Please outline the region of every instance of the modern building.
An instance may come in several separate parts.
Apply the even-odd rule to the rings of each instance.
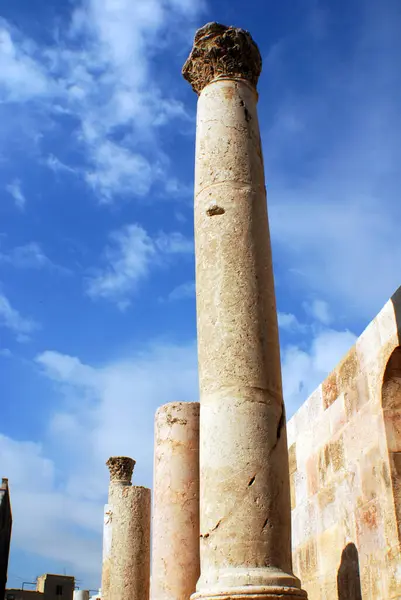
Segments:
[[[37,578],[36,586],[36,590],[14,589],[7,589],[5,595],[5,600],[73,600],[75,584],[75,579],[73,576],[69,576],[53,574],[45,574]]]

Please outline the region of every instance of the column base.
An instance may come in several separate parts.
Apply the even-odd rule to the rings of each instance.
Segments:
[[[299,588],[270,586],[242,586],[244,587],[230,588],[198,592],[191,595],[191,600],[277,600],[281,599],[298,600],[307,600],[307,593]]]

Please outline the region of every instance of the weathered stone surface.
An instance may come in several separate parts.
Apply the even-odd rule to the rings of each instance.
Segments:
[[[183,75],[198,95],[212,81],[223,78],[234,79],[244,79],[256,87],[262,66],[262,61],[259,49],[248,32],[242,29],[226,26],[213,22],[205,25],[196,32],[193,49],[182,70]]]
[[[110,480],[112,481],[130,484],[135,464],[135,460],[131,458],[127,457],[110,457],[106,463],[109,469],[110,475]]]
[[[257,94],[255,88],[261,65],[259,52],[247,32],[213,24],[201,29],[195,39],[194,49],[184,68],[184,74],[198,93],[195,186],[195,242],[199,373],[201,412],[200,421],[200,540],[201,574],[194,598],[212,598],[223,595],[232,598],[305,598],[298,579],[292,575],[290,513],[290,493],[285,411],[283,403],[277,317],[262,154],[257,113]]]
[[[296,574],[303,577],[303,583],[311,600],[335,599],[342,600],[382,600],[401,598],[401,421],[399,416],[401,407],[401,352],[397,330],[400,319],[395,317],[395,303],[389,302],[363,333],[355,345],[321,386],[323,409],[315,404],[320,395],[319,388],[292,418],[288,426],[290,455],[296,450],[296,461],[291,460],[294,502],[292,506],[294,567]],[[295,482],[303,481],[304,475],[307,479],[306,497],[302,497]],[[316,562],[312,550],[316,546]],[[306,418],[313,413],[314,419]]]
[[[338,396],[337,379],[337,373],[333,371],[329,376],[322,384],[322,388],[324,407],[326,409],[335,401]]]
[[[131,478],[135,461],[127,457],[113,457],[106,462],[110,472],[110,481],[108,503],[105,508],[103,559],[102,578],[102,600],[149,600],[150,566],[150,529],[151,495],[150,490],[144,487],[131,485]]]
[[[103,538],[102,574],[102,581],[101,585],[102,593],[102,600],[108,600],[110,597],[110,580],[111,558],[112,527],[112,507],[107,503],[104,507]]]
[[[151,596],[152,600],[188,600],[191,594],[195,591],[200,572],[199,545],[199,403],[175,402],[158,408],[155,419],[154,482],[153,510],[152,577]]]

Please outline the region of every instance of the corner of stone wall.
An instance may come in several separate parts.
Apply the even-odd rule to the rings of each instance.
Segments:
[[[323,382],[310,396],[288,423],[288,436],[292,514],[294,571],[302,580],[311,600],[320,600],[330,589],[335,596],[342,552],[350,543],[363,550],[361,561],[361,580],[363,589],[374,590],[376,600],[387,598],[393,579],[390,572],[396,562],[401,567],[399,559],[390,562],[383,547],[393,548],[395,523],[391,508],[391,495],[387,446],[381,397],[383,378],[389,358],[399,345],[401,305],[401,287],[363,332],[354,345]],[[373,578],[368,573],[376,573]]]

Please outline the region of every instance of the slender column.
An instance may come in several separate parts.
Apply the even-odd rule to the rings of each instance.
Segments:
[[[290,501],[285,409],[283,401],[277,319],[262,153],[258,123],[256,86],[261,69],[261,56],[249,33],[243,30],[211,23],[198,30],[191,54],[183,68],[183,73],[198,95],[195,184],[195,234],[198,345],[201,412],[200,416],[200,538],[201,574],[194,598],[306,598],[298,579],[292,574]]]
[[[105,515],[102,580],[102,600],[149,600],[150,564],[150,528],[151,494],[149,489],[139,486],[132,486],[131,481],[135,461],[127,457],[111,457],[106,463],[110,472],[110,480],[108,502],[105,508]]]
[[[151,594],[152,600],[189,600],[191,594],[195,591],[200,572],[199,551],[199,403],[176,402],[165,405],[158,409],[155,419],[154,493],[152,525],[153,530],[152,557],[152,579]]]

